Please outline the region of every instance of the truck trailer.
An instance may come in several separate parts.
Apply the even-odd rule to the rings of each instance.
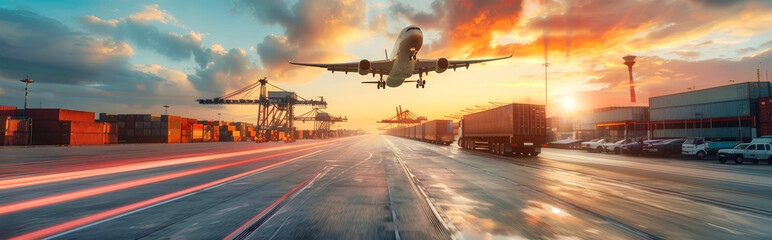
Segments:
[[[484,111],[463,116],[460,124],[459,131],[460,137],[458,143],[462,148],[474,150],[480,149],[484,149],[493,153],[504,155],[521,155],[536,156],[541,152],[541,148],[546,146],[546,129],[545,106],[541,105],[513,103]]]
[[[454,139],[455,135],[453,132],[453,120],[432,120],[421,125],[424,130],[423,138],[422,140],[430,143],[448,145],[452,143]]]

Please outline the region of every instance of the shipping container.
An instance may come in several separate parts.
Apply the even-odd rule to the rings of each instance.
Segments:
[[[503,155],[513,153],[516,155],[528,155],[535,156],[539,154],[542,146],[546,143],[546,122],[544,105],[524,104],[514,103],[484,111],[463,116],[461,121],[459,133],[460,133],[459,145],[466,149],[475,149],[484,148],[492,152]]]
[[[422,124],[424,131],[423,140],[429,142],[437,144],[451,144],[453,141],[455,136],[453,133],[453,120],[433,120]]]
[[[575,125],[571,127],[571,129],[580,130],[592,130],[596,129],[598,124],[631,121],[642,122],[644,123],[649,121],[649,107],[610,107],[608,108],[603,108],[595,109],[591,111],[579,114],[574,122]]]
[[[650,121],[666,121],[673,120],[696,119],[724,118],[731,117],[743,117],[755,115],[752,110],[752,105],[757,105],[756,101],[750,101],[746,99],[745,100],[741,100],[722,102],[708,103],[696,105],[677,106],[664,108],[654,108],[650,109]]]
[[[29,141],[29,128],[28,121],[22,118],[4,117],[0,117],[0,146],[19,145],[27,145]]]
[[[736,101],[741,100],[754,100],[760,98],[770,97],[770,86],[769,82],[747,82],[711,88],[660,96],[649,98],[649,107],[653,109],[673,107],[678,106],[697,105],[711,103]]]
[[[62,121],[85,122],[95,122],[95,113],[91,112],[79,111],[63,109],[39,109],[27,109],[27,116],[31,118],[33,122],[42,121]]]

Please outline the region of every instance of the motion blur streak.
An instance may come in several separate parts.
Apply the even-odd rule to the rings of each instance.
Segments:
[[[319,143],[311,143],[299,145],[278,147],[238,152],[218,154],[207,156],[184,158],[180,158],[162,161],[147,163],[140,163],[124,166],[120,166],[80,171],[52,174],[39,176],[27,177],[4,180],[0,180],[0,190],[25,186],[62,181],[110,174],[134,171],[167,166],[198,162],[231,157],[281,150],[308,146],[317,144]]]
[[[61,202],[68,201],[129,188],[186,176],[247,163],[294,153],[321,147],[327,144],[316,146],[293,151],[285,152],[257,158],[230,163],[200,168],[179,172],[167,174],[114,184],[73,192],[57,195],[39,198],[21,202],[0,206],[0,215],[6,214],[14,212]]]
[[[11,238],[12,240],[29,239],[38,239],[81,226],[135,210],[182,196],[199,191],[249,175],[291,162],[320,152],[320,150],[314,152],[256,169],[252,170],[204,184],[192,187],[135,203],[94,214],[45,228],[22,235]]]
[[[311,180],[319,175],[324,169],[322,169],[317,172],[295,187],[284,195],[278,199],[255,216],[246,222],[241,226],[233,232],[226,236],[223,240],[227,240],[232,238],[235,235],[240,232],[249,225],[268,211],[283,201],[288,197],[307,183]]]
[[[28,174],[35,171],[44,172],[63,171],[78,169],[76,170],[92,169],[100,167],[122,165],[139,162],[144,162],[158,160],[170,160],[174,158],[183,158],[215,154],[211,152],[207,152],[205,153],[201,153],[187,154],[175,156],[154,157],[148,158],[126,159],[111,161],[97,161],[74,164],[70,164],[38,167],[24,168],[0,171],[0,173],[15,172],[10,174],[2,174],[0,177],[5,177],[22,174]],[[48,161],[46,162],[35,162],[26,165],[37,165],[55,163],[54,161]],[[0,167],[9,168],[7,164]]]

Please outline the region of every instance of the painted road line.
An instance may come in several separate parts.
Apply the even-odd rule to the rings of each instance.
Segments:
[[[323,168],[292,189],[246,222],[230,234],[223,238],[223,240],[240,239],[245,239],[256,230],[271,217],[272,217],[274,213],[295,196],[304,190],[308,184],[312,182],[318,177],[319,177],[326,168]]]
[[[52,226],[37,230],[11,238],[15,240],[24,239],[50,239],[58,237],[96,225],[100,223],[108,221],[125,216],[147,209],[194,195],[200,192],[216,188],[231,182],[239,180],[278,166],[301,159],[322,151],[320,150],[314,152],[263,167],[238,174],[200,185],[181,190],[138,202],[98,213],[72,220]]]

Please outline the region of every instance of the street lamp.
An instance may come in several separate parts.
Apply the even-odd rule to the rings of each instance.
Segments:
[[[165,109],[165,114],[163,115],[168,115],[168,111],[169,105],[165,105],[163,106]]]
[[[218,123],[220,120],[221,113],[217,113],[218,117]]]
[[[634,103],[636,102],[635,92],[634,89],[633,74],[632,70],[633,66],[636,62],[634,61],[636,57],[636,56],[629,55],[622,58],[626,61],[625,62],[624,64],[628,66],[629,73],[630,89],[631,102]]]
[[[20,82],[24,82],[25,84],[25,94],[24,111],[24,117],[27,117],[26,111],[27,109],[28,91],[29,85],[30,83],[34,83],[34,80],[28,78],[28,75],[27,78],[20,80]]]

